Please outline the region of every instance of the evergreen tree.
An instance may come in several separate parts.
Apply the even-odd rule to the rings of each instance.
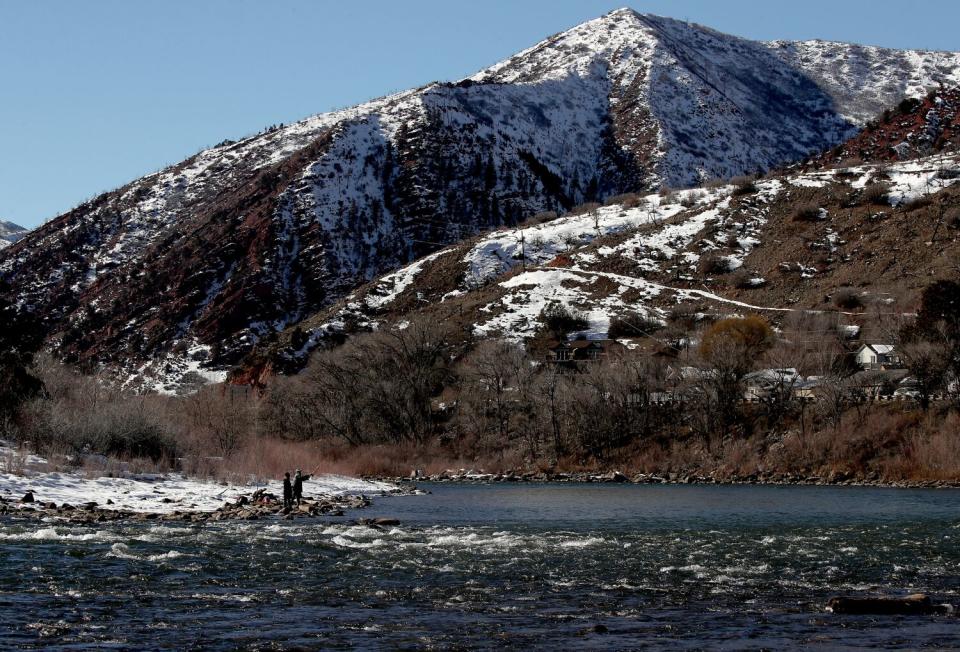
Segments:
[[[497,184],[497,172],[492,156],[488,161],[484,170],[484,180],[485,188],[488,192],[493,190]]]
[[[491,203],[490,216],[491,226],[499,226],[503,220],[498,197],[494,194],[491,198]]]
[[[596,175],[593,175],[587,185],[585,192],[585,201],[591,202],[599,200],[599,183]]]

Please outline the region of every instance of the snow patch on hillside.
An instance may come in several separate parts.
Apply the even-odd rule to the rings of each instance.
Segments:
[[[709,205],[730,192],[729,186],[708,190],[692,190],[677,192],[668,199],[657,194],[639,198],[636,206],[628,208],[621,205],[603,206],[589,212],[563,217],[541,224],[499,230],[483,238],[471,248],[463,260],[469,264],[468,283],[481,284],[499,276],[511,268],[524,263],[531,266],[548,264],[562,254],[580,249],[597,238],[633,230],[645,225],[658,225],[683,212]],[[597,249],[600,255],[608,255],[613,252],[608,246]],[[578,255],[572,263],[587,261]]]
[[[670,260],[689,246],[694,237],[704,229],[708,223],[716,219],[720,211],[729,205],[729,197],[713,209],[701,211],[678,223],[668,224],[652,230],[638,234],[613,247],[601,247],[597,252],[602,256],[621,256],[636,261],[644,271],[658,271],[661,267],[661,262]],[[689,263],[697,262],[695,256],[684,259]]]
[[[909,162],[892,165],[887,170],[890,180],[889,199],[892,205],[897,206],[914,201],[942,190],[960,181],[960,157],[954,156],[936,156]]]
[[[664,317],[663,311],[644,304],[660,293],[662,287],[639,278],[552,268],[542,268],[521,273],[499,284],[510,291],[500,300],[483,308],[484,312],[497,313],[491,319],[475,326],[474,331],[478,336],[502,336],[508,339],[519,340],[533,336],[540,327],[539,316],[548,305],[557,304],[581,312],[588,322],[588,328],[573,335],[596,339],[606,338],[611,316],[627,307],[657,318]],[[635,298],[627,303],[622,296],[629,290],[634,290]],[[616,287],[610,288],[603,280],[612,279]]]
[[[393,273],[384,276],[364,298],[366,305],[370,308],[381,308],[392,302],[408,287],[412,284],[417,276],[423,269],[424,265],[454,251],[448,248],[427,256]]]
[[[211,354],[211,347],[189,339],[183,341],[176,349],[156,359],[142,364],[124,380],[123,386],[140,391],[147,391],[165,395],[174,395],[193,392],[206,385],[226,382],[228,370],[224,368],[210,368],[207,363]]]

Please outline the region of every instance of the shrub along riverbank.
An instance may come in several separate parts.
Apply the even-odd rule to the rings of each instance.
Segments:
[[[401,436],[370,422],[379,416],[374,403],[351,406],[359,411],[370,410],[349,436],[341,436],[324,421],[351,418],[350,405],[336,407],[326,395],[315,393],[308,378],[283,379],[263,396],[243,387],[216,386],[187,397],[133,396],[47,361],[35,367],[47,393],[23,404],[16,420],[6,420],[5,436],[55,461],[58,469],[80,468],[92,473],[179,471],[191,476],[245,482],[250,478],[277,478],[290,469],[380,477],[407,477],[416,468],[431,476],[452,469],[471,469],[493,474],[602,473],[619,470],[632,478],[638,474],[712,479],[721,482],[755,479],[766,481],[854,481],[887,483],[956,482],[960,477],[960,417],[950,401],[934,403],[926,411],[913,401],[862,404],[798,403],[770,404],[736,403],[731,426],[722,427],[708,393],[683,403],[636,403],[636,396],[649,396],[655,387],[641,385],[647,361],[626,360],[598,365],[576,375],[536,371],[524,391],[513,391],[517,379],[504,376],[502,396],[479,391],[486,379],[461,366],[460,396],[450,394],[450,408],[427,398],[424,420],[413,435]],[[516,371],[526,373],[527,363],[519,356]]]
[[[302,374],[272,377],[266,389],[232,385],[207,386],[188,396],[135,395],[105,378],[81,374],[45,356],[35,360],[25,347],[4,360],[5,385],[0,386],[0,438],[21,442],[48,458],[102,473],[116,467],[179,471],[192,476],[246,482],[251,478],[277,478],[290,469],[384,477],[406,477],[416,468],[431,476],[449,469],[474,469],[493,474],[601,473],[707,479],[720,482],[754,479],[767,481],[916,483],[960,481],[960,398],[955,380],[960,361],[960,303],[960,286],[926,293],[916,321],[899,327],[908,372],[917,379],[918,400],[864,402],[868,387],[858,385],[839,333],[826,337],[820,323],[782,324],[778,333],[760,316],[712,321],[695,333],[699,345],[635,351],[627,347],[600,360],[558,364],[544,356],[543,342],[565,333],[549,333],[524,347],[504,340],[475,340],[447,324],[412,319],[404,328],[354,334],[340,345],[317,353]],[[757,369],[801,370],[819,381],[802,396],[796,390],[797,373],[774,374],[761,402],[744,401],[747,378]],[[924,400],[946,391],[946,401]]]

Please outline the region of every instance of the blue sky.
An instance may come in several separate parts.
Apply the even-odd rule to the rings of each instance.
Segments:
[[[0,0],[0,217],[32,227],[87,198],[182,159],[225,138],[239,138],[274,123],[287,122],[435,80],[462,78],[552,34],[621,6],[698,22],[726,32],[757,39],[828,39],[906,48],[960,50],[960,4],[952,0],[885,0],[723,1],[485,0],[481,2],[426,0],[276,1],[229,0]]]

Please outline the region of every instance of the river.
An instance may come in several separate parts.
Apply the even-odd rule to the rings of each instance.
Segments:
[[[941,601],[960,603],[960,492],[839,487],[423,484],[429,495],[377,498],[372,508],[325,521],[236,522],[211,524],[123,524],[85,528],[0,520],[0,648],[275,649],[464,649],[776,649],[960,648],[960,617],[837,616],[823,612],[830,595],[925,592]],[[396,516],[402,524],[380,530],[346,523],[354,517]]]

